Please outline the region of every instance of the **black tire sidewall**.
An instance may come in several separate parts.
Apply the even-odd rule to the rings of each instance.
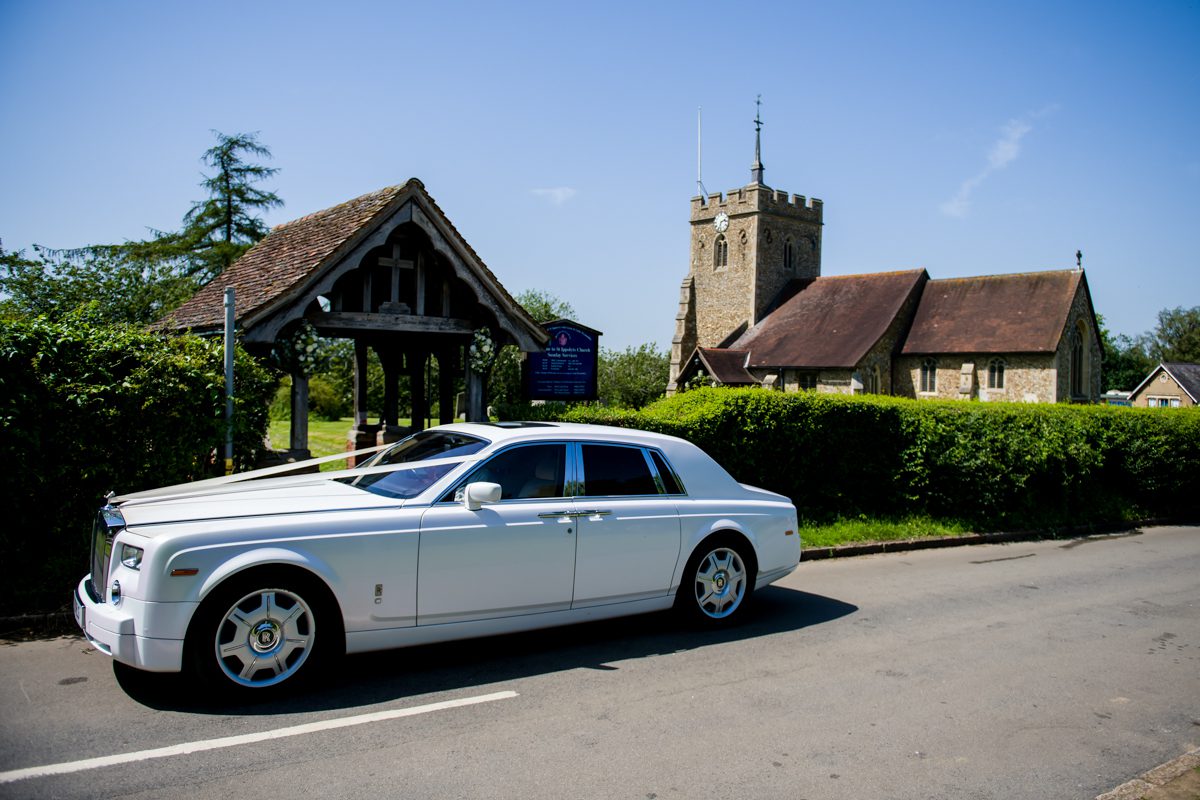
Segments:
[[[226,580],[202,602],[190,627],[185,645],[185,666],[199,681],[203,690],[213,699],[230,698],[243,699],[272,697],[291,692],[310,683],[314,676],[323,671],[337,651],[336,638],[341,627],[326,598],[326,592],[316,584],[316,580],[291,573],[271,570],[257,570],[243,575],[236,575]],[[311,650],[298,670],[284,681],[270,686],[250,687],[235,683],[224,673],[214,654],[214,642],[219,627],[233,604],[249,594],[271,589],[286,591],[301,598],[310,610],[315,630]]]
[[[687,621],[695,627],[722,627],[735,624],[744,618],[752,597],[756,578],[753,566],[755,562],[750,553],[748,544],[739,537],[729,534],[717,534],[704,540],[694,550],[687,563],[676,598],[675,609]],[[700,607],[695,597],[695,581],[697,571],[702,560],[717,549],[727,549],[735,552],[746,570],[746,591],[736,609],[726,617],[714,618],[705,613]]]

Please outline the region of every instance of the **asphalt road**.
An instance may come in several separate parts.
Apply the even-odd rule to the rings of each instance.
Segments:
[[[348,658],[335,685],[286,702],[228,709],[199,705],[176,677],[122,688],[107,660],[75,637],[0,646],[0,797],[369,798],[856,798],[1090,798],[1200,743],[1200,528],[1173,527],[1114,537],[956,548],[806,563],[785,581],[757,595],[754,617],[734,630],[712,634],[680,630],[668,614],[554,631]],[[14,770],[57,765],[75,771],[15,779]],[[122,755],[126,762],[99,766],[78,761]],[[451,699],[470,705],[436,706]]]

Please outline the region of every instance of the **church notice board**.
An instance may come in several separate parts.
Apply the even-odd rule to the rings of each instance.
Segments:
[[[528,353],[525,367],[525,386],[527,399],[535,400],[583,401],[597,399],[597,378],[600,332],[567,320],[557,320],[543,325],[551,337],[544,351]]]

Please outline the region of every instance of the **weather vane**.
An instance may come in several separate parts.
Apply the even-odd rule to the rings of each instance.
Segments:
[[[756,131],[755,154],[755,160],[752,166],[752,183],[759,184],[763,184],[763,166],[761,162],[761,135],[760,135],[762,123],[761,116],[761,94],[756,95],[756,108],[755,127]]]

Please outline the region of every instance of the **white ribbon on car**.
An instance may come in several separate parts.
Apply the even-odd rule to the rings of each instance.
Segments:
[[[201,496],[209,494],[240,492],[318,484],[341,478],[356,478],[368,475],[446,465],[454,465],[475,459],[469,456],[429,459],[370,467],[359,467],[334,471],[289,475],[285,473],[351,457],[376,453],[393,446],[389,444],[370,448],[249,471],[237,474],[126,494],[110,498],[109,504],[136,504],[142,501]]]

